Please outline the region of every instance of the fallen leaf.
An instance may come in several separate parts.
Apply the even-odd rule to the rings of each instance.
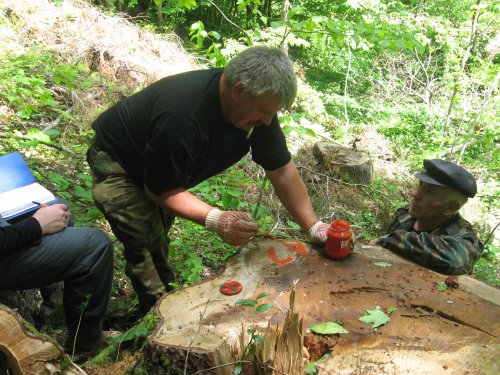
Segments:
[[[443,282],[438,282],[437,285],[437,290],[441,292],[445,291],[447,288],[446,284]]]
[[[379,262],[374,262],[374,265],[381,267],[390,267],[393,265],[390,263],[381,261]]]
[[[385,324],[390,321],[390,317],[385,314],[382,310],[366,310],[365,315],[362,316],[358,319],[361,321],[370,324],[372,324],[372,329],[376,328]]]
[[[324,323],[312,324],[308,327],[312,332],[322,334],[328,335],[337,334],[342,334],[350,332],[344,328],[339,324],[335,322],[326,322]]]

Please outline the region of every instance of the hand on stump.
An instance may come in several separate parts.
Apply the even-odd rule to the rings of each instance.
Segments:
[[[327,239],[327,231],[329,227],[329,225],[321,221],[318,221],[308,229],[308,238],[313,242],[319,244],[325,244]]]

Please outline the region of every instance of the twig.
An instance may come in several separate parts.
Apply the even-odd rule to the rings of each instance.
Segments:
[[[368,185],[355,183],[349,183],[335,178],[328,175],[317,172],[310,169],[306,167],[299,165],[297,165],[297,168],[301,168],[306,170],[311,173],[320,176],[328,178],[326,179],[331,179],[335,181],[343,184],[349,186],[356,187],[360,187],[364,192],[363,188],[367,188],[374,192],[378,194],[394,207],[395,207],[394,203],[389,199],[389,197],[381,192],[376,190]]]
[[[210,299],[208,299],[206,303],[205,307],[203,311],[200,315],[200,320],[198,326],[197,332],[194,334],[189,343],[186,354],[183,374],[186,375],[187,371],[188,359],[190,352],[190,350],[195,339],[199,334],[201,329],[201,323],[208,306]]]
[[[484,245],[485,247],[491,238],[493,234],[500,224],[500,221],[493,229],[490,233],[485,242],[484,241]]]
[[[436,314],[432,314],[428,313],[430,314],[402,314],[399,316],[406,317],[426,317],[433,316]]]
[[[62,113],[51,123],[45,127],[42,131],[43,132],[45,132],[58,126],[62,118],[67,115],[70,115],[73,109],[74,108],[69,108],[68,110]]]
[[[253,40],[249,34],[239,26],[230,20],[218,6],[210,0],[207,0],[210,4],[214,6],[221,14],[223,17],[225,19],[232,25],[242,32],[248,39],[252,46],[254,43],[253,44]]]
[[[40,143],[45,145],[59,150],[65,152],[75,155],[77,155],[77,153],[72,150],[63,147],[57,144],[36,139],[36,142]],[[13,137],[18,139],[30,141],[33,141],[33,139],[23,135],[16,135],[16,134],[0,132],[0,138],[9,138]]]
[[[87,375],[87,373],[74,362],[69,358],[69,360],[72,366],[72,369],[77,371],[78,373],[83,375]]]

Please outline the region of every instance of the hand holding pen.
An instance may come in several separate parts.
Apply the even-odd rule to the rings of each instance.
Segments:
[[[41,208],[34,213],[33,216],[39,223],[42,230],[42,234],[50,234],[58,232],[64,230],[67,225],[69,216],[72,214],[66,210],[69,208],[64,204],[54,204],[49,206],[41,203],[37,203]]]

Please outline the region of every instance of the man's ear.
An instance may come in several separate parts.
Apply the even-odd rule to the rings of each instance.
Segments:
[[[451,216],[458,212],[461,206],[459,202],[455,200],[451,200],[447,202],[447,207],[444,212],[445,215],[447,216]]]
[[[238,82],[234,84],[231,89],[231,93],[234,100],[236,100],[240,99],[245,90],[245,86],[242,82]]]

